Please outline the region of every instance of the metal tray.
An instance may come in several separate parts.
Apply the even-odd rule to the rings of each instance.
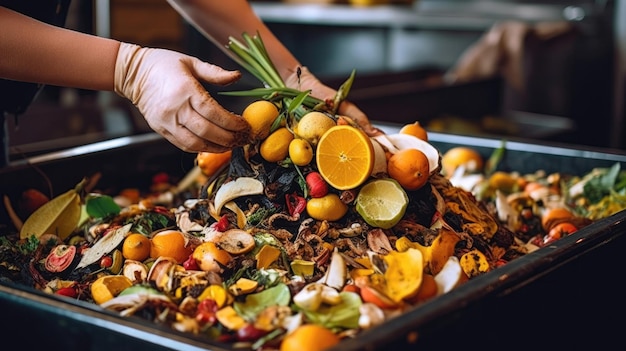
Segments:
[[[448,293],[415,308],[378,327],[360,333],[356,338],[342,341],[335,350],[422,349],[436,348],[445,349],[467,346],[490,350],[519,350],[537,347],[579,348],[589,341],[597,348],[615,349],[612,345],[622,345],[620,321],[626,311],[626,302],[619,287],[623,271],[620,266],[619,255],[626,242],[626,210],[599,221],[553,244],[515,260],[502,267],[474,279]],[[33,289],[0,281],[0,309],[4,323],[0,330],[0,336],[26,349],[93,350],[229,350],[232,346],[215,343],[135,318],[122,318],[95,305],[62,297],[48,295]],[[27,186],[49,185],[58,192],[76,184],[88,172],[103,172],[101,187],[139,186],[160,170],[182,176],[190,169],[194,155],[183,153],[157,135],[147,134],[113,140],[15,162],[0,171],[0,190],[6,193]],[[548,172],[571,172],[581,175],[595,167],[605,167],[620,161],[626,167],[626,153],[614,150],[594,150],[507,140],[507,150],[502,168],[524,172],[543,168]],[[502,140],[432,133],[429,140],[442,152],[455,145],[471,145],[487,156],[501,144]],[[395,132],[398,125],[379,125],[386,132]],[[8,223],[3,217],[0,223]]]

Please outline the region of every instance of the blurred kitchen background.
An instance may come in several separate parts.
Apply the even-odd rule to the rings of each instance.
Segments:
[[[256,12],[301,62],[327,84],[336,88],[356,69],[356,79],[349,96],[374,121],[406,123],[418,120],[430,130],[460,134],[529,139],[552,143],[565,143],[603,148],[626,149],[625,133],[624,86],[626,75],[626,5],[620,0],[423,0],[417,1],[383,0],[250,1]],[[134,107],[114,94],[45,86],[23,114],[15,118],[8,116],[10,154],[12,159],[49,150],[60,149],[124,135],[147,133],[151,131]],[[93,1],[73,1],[68,13],[66,27],[146,46],[168,48],[188,53],[225,68],[240,69],[232,60],[189,25],[165,1],[143,0],[97,0]],[[206,86],[212,95],[233,112],[240,113],[250,99],[222,96],[214,87]],[[260,86],[251,75],[245,75],[243,81],[228,90],[243,90]],[[496,37],[498,45],[492,46],[484,39]]]

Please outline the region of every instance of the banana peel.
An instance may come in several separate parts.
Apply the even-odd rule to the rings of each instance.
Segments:
[[[65,240],[79,225],[83,213],[82,204],[83,200],[81,194],[83,193],[86,180],[82,180],[75,188],[53,198],[43,205],[27,218],[20,230],[20,239],[26,239],[33,235],[38,238],[45,234],[56,234],[61,240]]]
[[[435,275],[440,272],[450,257],[455,255],[455,245],[460,241],[460,237],[453,231],[446,228],[440,228],[438,236],[433,241],[430,246],[424,246],[419,243],[411,241],[404,236],[396,241],[396,249],[401,252],[407,251],[410,248],[419,250],[422,254],[424,266],[430,274]]]

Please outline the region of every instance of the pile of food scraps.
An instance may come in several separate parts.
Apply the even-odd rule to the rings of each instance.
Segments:
[[[337,123],[331,116],[315,114],[331,121],[317,142],[297,135],[273,150],[285,156],[278,161],[262,150],[275,131],[251,145],[223,154],[197,154],[196,163],[200,173],[183,193],[180,185],[159,186],[157,191],[141,197],[129,190],[115,196],[87,191],[87,180],[51,200],[31,189],[24,194],[39,206],[22,224],[15,220],[21,232],[1,238],[2,279],[51,293],[91,302],[124,315],[144,318],[186,332],[255,349],[287,348],[305,342],[307,336],[325,332],[330,345],[387,321],[513,259],[575,231],[594,220],[580,213],[595,214],[594,205],[614,199],[623,199],[624,175],[617,164],[612,169],[596,170],[584,177],[495,172],[485,176],[482,157],[468,148],[466,157],[452,157],[457,149],[439,155],[428,142],[406,132],[370,138],[353,125]],[[605,177],[612,177],[612,190],[592,204],[579,182],[609,184]],[[298,149],[291,147],[293,140],[303,140],[311,146]],[[279,108],[257,110],[276,118]],[[253,102],[245,116],[268,101]],[[357,143],[361,143],[362,155],[349,154]],[[616,212],[626,207],[615,200],[610,207]],[[303,149],[308,162],[295,163]],[[411,159],[395,158],[410,149]],[[336,159],[324,165],[325,157]]]
[[[428,142],[428,135],[419,124],[408,124],[399,133],[369,137],[351,120],[334,112],[335,101],[319,102],[306,93],[278,89],[252,103],[242,113],[256,137],[252,143],[223,154],[199,153],[192,182],[158,187],[158,191],[138,197],[137,193],[107,194],[96,192],[88,179],[50,200],[44,198],[24,219],[12,212],[17,233],[0,238],[1,279],[95,304],[126,317],[146,319],[188,333],[250,349],[304,350],[308,347],[327,348],[392,319],[502,265],[591,223],[598,215],[593,206],[609,200],[612,211],[622,210],[626,177],[618,165],[581,178],[558,175],[502,173],[486,169],[484,159],[470,149],[448,151],[443,155]]]

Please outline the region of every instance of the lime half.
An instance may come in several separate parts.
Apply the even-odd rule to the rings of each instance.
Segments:
[[[395,180],[388,178],[384,178],[371,181],[363,186],[359,192],[356,201],[356,210],[370,226],[386,229],[390,228],[398,223],[405,213],[408,203],[408,197],[405,191]]]

